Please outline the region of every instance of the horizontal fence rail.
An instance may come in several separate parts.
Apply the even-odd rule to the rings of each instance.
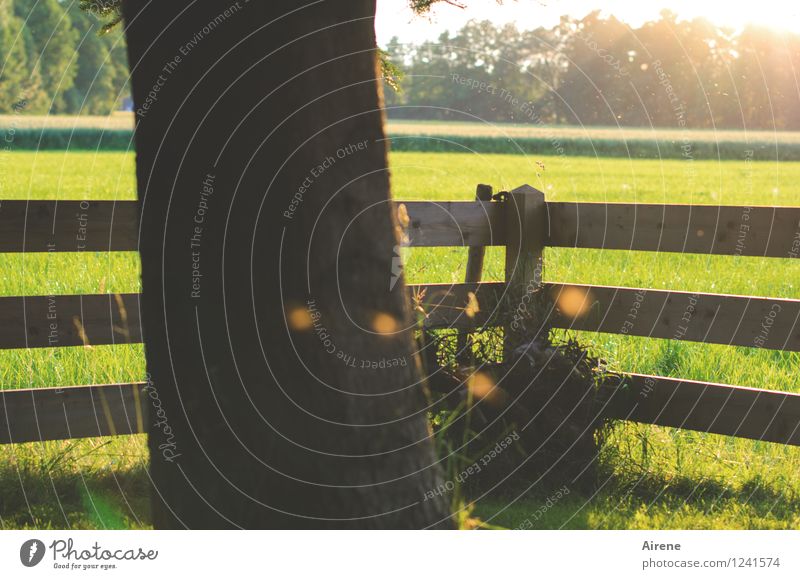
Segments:
[[[636,374],[622,376],[621,385],[605,386],[601,393],[606,403],[604,417],[794,445],[800,445],[800,394]],[[0,391],[0,443],[15,443],[140,433],[144,432],[146,391],[144,383],[118,384]]]
[[[658,425],[747,438],[796,446],[800,445],[800,394],[638,374],[626,374],[619,385],[604,387],[604,394],[607,400],[605,417]]]
[[[618,385],[605,385],[600,393],[605,404],[604,417],[793,445],[800,445],[800,394],[637,374],[625,374]],[[0,444],[143,433],[147,414],[145,383],[131,383],[0,391]]]
[[[561,247],[653,251],[704,254],[773,257],[797,257],[800,253],[800,207],[752,207],[668,204],[582,203],[548,202],[549,232],[549,245]]]
[[[800,351],[800,300],[699,293],[676,291],[569,284],[545,284],[544,289],[550,292],[557,306],[563,303],[568,312],[560,311],[552,320],[557,328],[668,339],[789,351]]]
[[[549,293],[556,307],[547,321],[555,328],[760,348],[788,351],[800,351],[800,300],[770,298],[575,284],[543,283],[541,291]],[[486,282],[477,284],[422,284],[409,286],[409,295],[416,298],[426,313],[424,324],[430,328],[466,328],[497,324],[501,313],[512,314],[529,304],[506,296],[506,284],[502,282]],[[480,311],[472,318],[466,315],[470,292],[475,294]]]
[[[770,257],[800,257],[800,207],[767,207],[579,202],[547,202],[548,225],[547,246]],[[0,252],[134,251],[138,249],[138,203],[134,201],[32,201],[14,200],[0,202]],[[410,246],[424,247],[443,246],[501,246],[506,244],[506,219],[503,203],[480,201],[397,201],[397,205],[404,205],[409,217],[408,233]]]
[[[435,284],[413,284],[406,287],[412,304],[421,308],[424,313],[423,326],[430,329],[445,328],[467,329],[490,325],[497,325],[502,302],[506,289],[505,282],[483,282],[479,283]],[[471,310],[471,316],[467,312],[470,301],[469,293],[474,294],[478,305],[478,311]]]
[[[553,247],[651,251],[740,256],[753,256],[783,258],[800,257],[800,207],[760,207],[651,204],[546,202],[548,230],[545,246]],[[409,218],[408,236],[411,246],[455,246],[504,245],[506,240],[503,204],[487,202],[404,202]]]
[[[14,201],[0,201],[0,252],[50,252],[111,251],[134,251],[138,249],[138,203],[133,201]]]
[[[92,295],[62,295],[15,297],[0,297],[0,349],[30,348],[137,343],[142,341],[138,294],[96,294]]]
[[[19,390],[0,390],[0,444],[132,434],[145,432],[146,411],[144,405],[146,383],[131,383],[57,388],[42,388]]]
[[[547,321],[555,328],[800,352],[800,300],[576,284],[544,283],[541,291],[549,293],[556,307]],[[0,298],[0,349],[138,343],[142,341],[138,294],[97,294]],[[512,312],[522,305],[506,297],[506,284],[502,282],[449,284],[419,284],[407,286],[409,298],[425,312],[424,327],[465,329],[497,324],[501,314]],[[470,307],[470,292],[475,296],[479,308]]]
[[[440,202],[422,201],[418,202],[398,201],[396,205],[404,205],[409,218],[409,223],[406,229],[410,246],[424,247],[445,246],[482,246],[505,245],[506,241],[505,228],[505,215],[502,204],[484,201],[462,202],[454,201]]]

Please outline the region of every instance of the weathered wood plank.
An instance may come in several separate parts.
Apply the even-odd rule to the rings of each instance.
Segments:
[[[800,394],[789,393],[637,374],[623,376],[621,385],[604,385],[602,394],[608,401],[605,411],[605,417],[800,446]],[[147,414],[145,383],[134,383],[0,391],[0,444],[143,433]]]
[[[526,184],[510,192],[506,202],[506,240],[507,246],[505,264],[506,282],[512,285],[512,290],[522,295],[529,285],[537,286],[541,284],[543,272],[542,252],[547,238],[546,204],[543,193]]]
[[[145,431],[148,399],[144,390],[145,383],[117,384],[17,390],[0,390],[0,444],[69,439],[90,437],[141,433]]]
[[[554,246],[776,257],[800,257],[800,207],[761,207],[568,202],[548,202],[549,234],[548,245]],[[135,201],[39,201],[12,200],[0,202],[0,252],[91,251],[132,251],[138,248],[138,209]],[[469,202],[397,201],[405,204],[410,218],[408,233],[411,246],[478,246],[506,244],[506,227],[502,202]]]
[[[548,202],[549,236],[547,244],[551,246],[640,250],[773,257],[800,257],[800,208],[645,204]],[[138,209],[135,201],[39,201],[12,200],[0,202],[0,252],[93,251],[135,251],[138,247]],[[505,213],[500,202],[471,202],[397,201],[405,204],[410,218],[408,233],[411,246],[481,246],[506,244]]]
[[[485,259],[485,246],[471,246],[468,250],[464,283],[478,283],[482,280],[484,257]],[[461,365],[471,365],[473,361],[473,353],[471,344],[470,333],[468,329],[464,329],[459,332],[457,342],[456,355],[457,359]],[[480,184],[476,188],[476,195],[475,200],[488,202],[492,200],[493,190],[490,185]]]
[[[404,204],[410,221],[407,231],[410,246],[485,246],[505,244],[505,216],[502,203],[475,201],[471,202],[397,201],[396,204]]]
[[[547,213],[544,193],[528,185],[522,185],[509,193],[506,202],[506,234],[505,279],[511,301],[519,303],[532,288],[536,291],[542,285],[543,267],[543,252],[547,236]],[[516,330],[518,324],[509,317],[506,324],[504,336],[504,350],[507,357],[518,346],[521,336]]]
[[[474,329],[491,323],[498,314],[498,309],[507,285],[503,282],[486,282],[482,283],[434,284],[412,284],[406,287],[413,306],[420,306],[423,310],[417,314],[424,316],[423,324],[427,328],[443,328]],[[477,312],[472,307],[468,313],[467,307],[470,302],[469,293],[474,293],[478,308]],[[471,312],[475,317],[469,317]]]
[[[638,374],[624,375],[620,386],[610,385],[603,387],[603,395],[607,397],[606,416],[610,418],[628,420],[645,423],[800,446],[800,394]]]
[[[142,341],[138,299],[139,294],[100,294],[96,295],[65,295],[18,297],[0,297],[0,349],[29,348],[137,343]]]
[[[138,247],[138,212],[137,203],[133,201],[78,201],[9,200],[0,202],[0,252],[45,252],[112,251],[135,251]]]
[[[800,207],[761,207],[606,203],[590,203],[548,202],[549,246],[653,251],[788,258],[800,256]]]
[[[556,308],[549,322],[557,328],[720,344],[800,352],[800,300],[603,286],[545,283],[542,288],[555,300]],[[464,327],[464,309],[469,291],[475,293],[481,310],[475,321],[476,325],[498,324],[499,305],[506,294],[504,282],[488,282],[477,284],[425,284],[409,287],[410,296],[426,287],[423,307],[428,315],[425,321],[427,328]]]
[[[553,325],[558,328],[751,347],[800,352],[800,300],[615,287],[571,284],[545,284],[560,312],[552,320]]]
[[[474,246],[469,248],[466,266],[465,279],[465,283],[477,283],[481,281],[485,254],[485,246]],[[490,185],[480,184],[476,188],[476,201],[490,202],[494,191]]]

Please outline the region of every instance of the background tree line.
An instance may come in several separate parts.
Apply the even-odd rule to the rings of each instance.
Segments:
[[[108,114],[120,107],[123,99],[130,95],[127,88],[128,70],[124,36],[121,26],[102,35],[104,22],[92,13],[81,10],[78,0],[7,0],[0,4],[0,113],[13,112],[16,102],[25,101],[24,112],[36,114]]]
[[[749,129],[800,129],[800,90],[797,77],[800,66],[800,36],[752,26],[739,32],[717,27],[702,19],[680,20],[672,13],[664,10],[658,20],[633,28],[615,18],[594,12],[579,20],[564,16],[556,27],[521,31],[513,25],[498,27],[488,21],[469,23],[456,33],[444,32],[437,41],[403,45],[394,37],[387,47],[388,58],[404,73],[399,92],[386,90],[390,118],[476,120],[539,123]]]

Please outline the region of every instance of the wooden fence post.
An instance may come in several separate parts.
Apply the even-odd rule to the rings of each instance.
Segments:
[[[504,352],[506,360],[517,345],[515,336],[521,323],[520,316],[530,304],[532,300],[529,294],[542,284],[543,266],[543,250],[547,235],[547,213],[544,193],[528,185],[523,185],[510,192],[506,200],[506,251],[505,274],[509,307],[509,321],[505,327]]]
[[[479,283],[481,280],[485,254],[485,246],[471,246],[468,250],[468,255],[466,264],[465,283]],[[472,362],[472,351],[471,342],[469,338],[470,333],[470,329],[464,329],[459,332],[457,343],[457,359],[461,365],[470,365]],[[479,184],[476,188],[475,200],[480,201],[487,202],[491,201],[493,190],[491,185]]]
[[[485,252],[485,246],[474,246],[469,248],[466,268],[465,283],[476,283],[481,281]],[[476,188],[476,201],[488,202],[492,200],[493,189],[491,185],[479,184]]]

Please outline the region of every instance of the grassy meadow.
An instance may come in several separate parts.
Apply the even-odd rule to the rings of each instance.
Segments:
[[[490,524],[503,527],[562,528],[800,528],[800,448],[623,422],[611,428],[601,456],[603,477],[593,497],[573,491],[554,501],[544,489],[521,487],[517,493],[477,500],[473,514]],[[393,192],[397,200],[472,200],[476,183],[491,183],[497,191],[528,183],[545,192],[549,200],[564,200],[770,205],[800,205],[800,162],[753,161],[742,157],[723,161],[647,160],[620,158],[447,153],[393,152],[390,156]],[[149,518],[146,491],[147,452],[144,436],[0,446],[0,527],[146,528]],[[547,249],[545,256],[545,280],[800,298],[800,261],[588,250]],[[800,392],[800,354],[618,336],[588,335],[578,336],[618,369]],[[0,199],[135,199],[134,154],[119,152],[0,152]],[[0,295],[139,291],[138,258],[133,253],[0,255]],[[145,372],[141,346],[0,351],[1,389],[136,380]],[[406,271],[409,282],[457,282],[463,280],[466,251],[460,248],[408,249]],[[502,279],[503,248],[489,248],[484,279]]]

